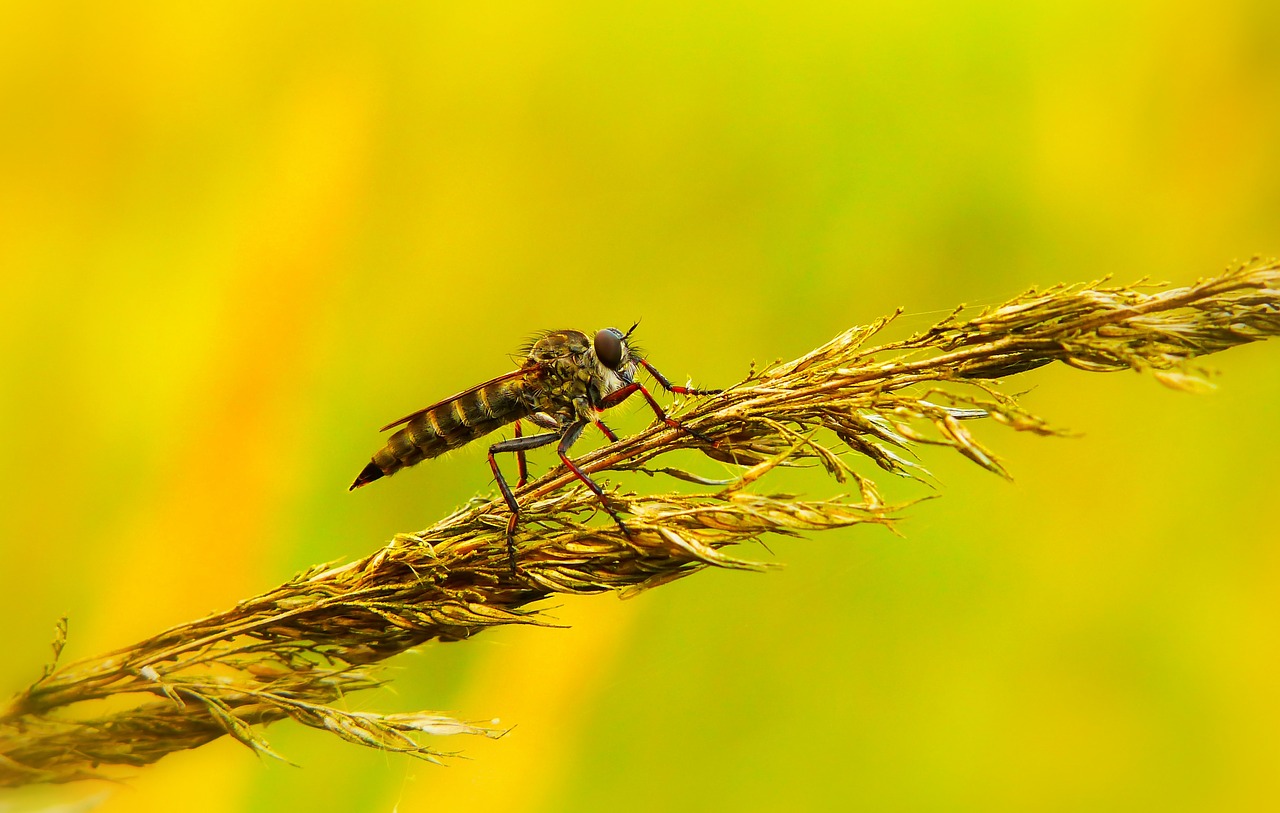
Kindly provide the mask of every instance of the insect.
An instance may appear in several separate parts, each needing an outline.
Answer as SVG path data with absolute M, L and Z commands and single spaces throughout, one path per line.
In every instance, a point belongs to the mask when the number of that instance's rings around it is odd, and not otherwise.
M 511 513 L 507 526 L 508 549 L 514 560 L 513 536 L 520 508 L 498 465 L 495 455 L 514 451 L 517 461 L 519 489 L 529 480 L 525 452 L 554 443 L 562 463 L 599 498 L 604 509 L 627 536 L 627 527 L 606 501 L 603 490 L 569 458 L 568 452 L 588 425 L 596 425 L 610 442 L 618 437 L 601 419 L 601 413 L 639 391 L 660 420 L 670 427 L 679 428 L 714 446 L 714 441 L 670 418 L 636 376 L 642 366 L 669 392 L 687 395 L 714 395 L 722 392 L 673 385 L 629 343 L 635 324 L 625 333 L 613 327 L 600 330 L 592 338 L 577 330 L 551 330 L 533 342 L 521 367 L 408 415 L 383 427 L 382 431 L 402 427 L 388 438 L 349 487 L 353 490 L 415 464 L 471 442 L 513 421 L 515 437 L 490 445 L 487 458 L 503 498 Z M 527 436 L 521 434 L 522 419 L 550 432 Z

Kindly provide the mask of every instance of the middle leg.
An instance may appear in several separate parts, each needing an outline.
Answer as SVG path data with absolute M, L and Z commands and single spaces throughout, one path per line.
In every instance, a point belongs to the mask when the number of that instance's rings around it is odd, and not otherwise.
M 630 531 L 619 516 L 608 504 L 603 489 L 575 464 L 568 456 L 568 449 L 578 440 L 589 421 L 580 419 L 569 426 L 561 438 L 557 450 L 562 461 L 569 470 L 594 493 L 599 500 L 603 508 L 611 517 L 626 537 L 631 538 Z M 595 423 L 606 429 L 597 419 Z

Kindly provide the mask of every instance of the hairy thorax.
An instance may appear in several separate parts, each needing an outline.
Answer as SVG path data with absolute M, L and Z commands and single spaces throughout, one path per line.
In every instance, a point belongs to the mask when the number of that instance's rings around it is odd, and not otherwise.
M 580 419 L 591 419 L 595 408 L 605 396 L 625 386 L 625 382 L 617 372 L 600 363 L 596 357 L 589 337 L 582 332 L 571 330 L 552 331 L 540 338 L 531 349 L 524 366 L 538 370 L 525 389 L 525 398 L 533 414 L 542 413 L 552 417 L 561 425 Z M 620 367 L 627 375 L 634 375 L 636 363 L 628 358 Z

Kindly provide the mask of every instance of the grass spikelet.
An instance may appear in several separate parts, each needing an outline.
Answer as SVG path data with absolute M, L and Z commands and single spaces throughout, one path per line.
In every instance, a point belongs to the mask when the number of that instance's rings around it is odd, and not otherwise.
M 419 532 L 402 535 L 364 558 L 341 566 L 320 565 L 229 610 L 181 625 L 104 656 L 56 667 L 66 634 L 65 621 L 57 627 L 54 662 L 0 713 L 0 786 L 73 781 L 102 775 L 100 766 L 141 765 L 228 734 L 259 754 L 276 756 L 262 735 L 263 725 L 288 718 L 356 744 L 437 761 L 449 755 L 424 742 L 423 735 L 501 735 L 502 731 L 426 713 L 352 713 L 333 706 L 344 694 L 380 685 L 377 663 L 426 641 L 460 641 L 496 625 L 549 623 L 530 606 L 554 593 L 637 593 L 709 567 L 758 570 L 767 566 L 727 552 L 734 545 L 772 534 L 785 536 L 864 524 L 891 525 L 907 506 L 886 504 L 873 481 L 850 466 L 851 453 L 898 477 L 928 477 L 911 450 L 922 445 L 948 446 L 991 473 L 1009 474 L 971 430 L 984 417 L 1019 431 L 1050 435 L 1056 431 L 999 389 L 1001 379 L 1058 361 L 1086 371 L 1149 370 L 1162 384 L 1196 392 L 1206 384 L 1188 364 L 1198 357 L 1280 334 L 1280 264 L 1254 261 L 1180 289 L 1092 284 L 1034 290 L 973 315 L 959 311 L 910 339 L 867 347 L 892 317 L 849 330 L 801 357 L 751 375 L 718 397 L 701 400 L 680 416 L 685 424 L 717 442 L 712 449 L 692 435 L 657 425 L 584 456 L 577 462 L 588 474 L 628 470 L 675 476 L 702 486 L 692 494 L 613 492 L 608 497 L 633 533 L 627 538 L 613 523 L 593 521 L 599 503 L 563 469 L 554 469 L 516 493 L 524 512 L 517 535 L 518 570 L 508 566 L 502 500 L 476 501 Z M 837 482 L 856 484 L 857 499 L 807 500 L 761 490 L 775 469 L 808 460 L 822 466 Z M 727 483 L 651 462 L 681 448 L 744 467 Z M 84 707 L 106 698 L 119 710 L 95 716 Z

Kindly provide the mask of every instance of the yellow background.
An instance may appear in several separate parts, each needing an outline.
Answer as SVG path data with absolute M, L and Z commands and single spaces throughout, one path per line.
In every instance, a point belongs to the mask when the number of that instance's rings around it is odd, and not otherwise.
M 660 370 L 713 386 L 738 380 L 751 361 L 793 356 L 843 329 L 905 305 L 905 328 L 922 328 L 956 302 L 991 303 L 1031 286 L 1109 276 L 1189 282 L 1238 258 L 1280 251 L 1280 4 L 1258 2 L 802 2 L 734 4 L 140 3 L 7 5 L 0 13 L 0 646 L 0 692 L 14 691 L 39 674 L 55 618 L 71 615 L 70 659 L 104 651 L 271 587 L 312 562 L 360 556 L 492 487 L 480 449 L 468 449 L 350 495 L 345 488 L 379 442 L 380 424 L 509 367 L 508 357 L 534 329 L 630 324 Z M 262 760 L 226 740 L 140 770 L 129 784 L 36 789 L 7 797 L 23 805 L 106 796 L 102 810 L 584 811 L 589 810 L 1260 810 L 1280 797 L 1280 536 L 1275 515 L 1280 343 L 1239 349 L 1209 362 L 1223 372 L 1216 395 L 1190 397 L 1129 373 L 1099 377 L 1054 366 L 1010 387 L 1076 439 L 1019 438 L 995 425 L 978 427 L 1017 478 L 1011 486 L 940 450 L 925 454 L 944 496 L 911 509 L 902 540 L 874 528 L 769 542 L 782 573 L 706 573 L 627 602 L 601 597 L 555 603 L 569 630 L 507 629 L 395 659 L 393 689 L 350 697 L 351 709 L 435 709 L 516 726 L 503 741 L 440 740 L 468 755 L 445 769 L 375 753 L 287 723 L 267 734 L 300 768 Z M 815 497 L 837 490 L 815 472 L 791 485 Z M 631 432 L 648 420 L 634 405 L 612 422 Z

